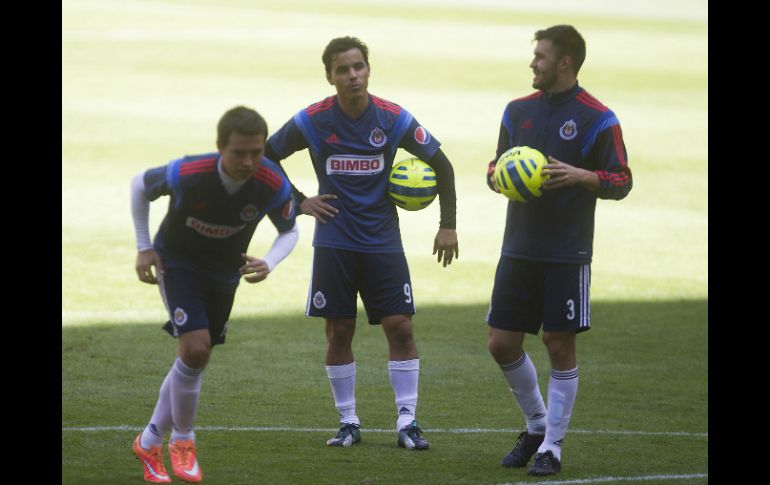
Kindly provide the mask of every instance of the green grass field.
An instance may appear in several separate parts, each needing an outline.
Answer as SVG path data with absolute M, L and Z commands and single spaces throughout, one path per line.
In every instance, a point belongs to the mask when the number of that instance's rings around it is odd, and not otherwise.
M 63 0 L 62 19 L 62 484 L 141 484 L 141 467 L 130 451 L 131 440 L 150 417 L 160 383 L 173 360 L 176 344 L 159 329 L 166 316 L 156 288 L 139 283 L 133 271 L 135 248 L 128 201 L 131 176 L 182 155 L 214 150 L 216 120 L 229 108 L 241 103 L 261 111 L 273 132 L 299 109 L 334 92 L 325 80 L 320 55 L 327 41 L 339 35 L 357 35 L 370 46 L 371 92 L 407 107 L 441 142 L 456 171 L 460 260 L 442 269 L 430 255 L 438 219 L 438 203 L 418 213 L 401 213 L 402 233 L 415 287 L 415 333 L 422 363 L 418 418 L 434 449 L 420 454 L 395 448 L 395 407 L 386 372 L 386 344 L 380 329 L 361 324 L 354 345 L 359 372 L 357 396 L 364 427 L 363 444 L 350 450 L 328 449 L 323 442 L 335 432 L 337 418 L 323 366 L 325 343 L 322 322 L 303 317 L 311 258 L 312 220 L 300 218 L 300 244 L 264 284 L 242 286 L 237 296 L 227 344 L 216 350 L 205 376 L 197 425 L 204 484 L 388 484 L 608 483 L 614 480 L 688 484 L 708 482 L 708 154 L 708 14 L 705 0 L 655 1 L 637 5 L 607 1 L 507 2 L 503 0 L 347 1 Z M 536 29 L 571 22 L 586 38 L 589 53 L 578 80 L 616 113 L 622 124 L 635 186 L 626 200 L 598 202 L 592 275 L 592 331 L 579 337 L 580 388 L 564 450 L 563 473 L 546 481 L 498 466 L 524 424 L 501 374 L 487 352 L 485 316 L 502 237 L 506 200 L 485 188 L 485 163 L 493 157 L 502 110 L 509 100 L 531 92 L 531 40 Z M 300 152 L 284 164 L 297 185 L 306 193 L 317 188 L 308 157 Z M 537 366 L 542 387 L 548 382 L 548 364 L 543 345 L 530 337 L 527 349 Z M 257 231 L 249 253 L 262 255 L 273 241 L 274 229 L 265 223 Z M 165 212 L 166 200 L 152 205 L 151 224 L 155 228 Z

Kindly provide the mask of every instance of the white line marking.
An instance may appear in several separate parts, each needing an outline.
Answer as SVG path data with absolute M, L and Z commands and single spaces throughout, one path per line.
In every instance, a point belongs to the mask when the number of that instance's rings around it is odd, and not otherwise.
M 655 475 L 631 477 L 618 477 L 614 476 L 583 479 L 551 481 L 527 482 L 504 483 L 499 485 L 560 485 L 583 484 L 590 484 L 623 481 L 640 481 L 663 480 L 685 480 L 703 478 L 708 478 L 708 474 L 689 474 L 685 475 Z
M 196 426 L 195 430 L 208 431 L 287 432 L 337 432 L 338 428 L 313 428 L 291 427 L 260 427 Z M 708 433 L 688 432 L 654 432 L 640 431 L 584 430 L 568 430 L 568 433 L 581 434 L 606 434 L 615 435 L 664 436 L 708 437 Z M 481 433 L 520 433 L 522 429 L 495 429 L 473 428 L 431 428 L 425 430 L 434 433 L 468 434 Z M 125 425 L 112 426 L 74 427 L 62 427 L 62 431 L 140 431 L 145 427 Z M 381 433 L 393 433 L 395 429 L 362 428 L 364 432 Z

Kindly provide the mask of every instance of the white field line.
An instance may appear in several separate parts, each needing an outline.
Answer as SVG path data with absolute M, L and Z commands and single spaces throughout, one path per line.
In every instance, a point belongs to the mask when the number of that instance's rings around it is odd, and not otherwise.
M 590 484 L 614 482 L 627 481 L 625 482 L 641 481 L 664 480 L 684 480 L 708 478 L 708 474 L 687 474 L 683 475 L 654 475 L 630 477 L 620 477 L 616 476 L 598 477 L 583 479 L 530 482 L 521 482 L 497 484 L 498 485 L 561 485 L 584 484 Z
M 199 431 L 251 432 L 337 432 L 338 428 L 314 428 L 292 427 L 264 427 L 252 426 L 248 427 L 228 426 L 196 426 L 195 429 Z M 601 434 L 631 436 L 672 436 L 695 437 L 708 437 L 708 433 L 690 432 L 666 432 L 607 430 L 583 430 L 578 429 L 566 431 L 571 434 Z M 433 433 L 467 434 L 482 433 L 517 433 L 523 431 L 519 429 L 495 429 L 473 428 L 431 428 L 425 431 Z M 118 425 L 114 426 L 62 427 L 62 432 L 77 431 L 85 432 L 92 431 L 139 431 L 145 428 L 141 426 Z M 363 428 L 362 431 L 376 433 L 393 433 L 394 429 Z

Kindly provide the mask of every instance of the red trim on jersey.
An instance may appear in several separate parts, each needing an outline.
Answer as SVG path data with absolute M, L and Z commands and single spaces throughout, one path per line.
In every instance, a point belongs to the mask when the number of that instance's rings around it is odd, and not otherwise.
M 334 96 L 330 96 L 319 102 L 313 104 L 307 107 L 305 111 L 310 116 L 312 116 L 319 112 L 325 111 L 329 109 L 333 106 Z
M 618 159 L 623 167 L 627 167 L 627 160 L 625 160 L 622 147 L 623 147 L 622 131 L 619 125 L 613 125 L 612 128 L 613 143 L 616 153 Z
M 620 187 L 624 186 L 628 184 L 630 180 L 630 176 L 626 173 L 612 173 L 605 171 L 596 172 L 600 179 L 600 180 L 608 182 L 610 185 Z
M 609 110 L 609 108 L 605 106 L 595 98 L 589 94 L 585 91 L 583 91 L 576 96 L 577 100 L 586 105 L 601 112 L 605 112 Z
M 207 159 L 185 162 L 181 164 L 179 170 L 180 176 L 188 175 L 197 173 L 201 173 L 210 172 L 214 171 L 216 164 L 216 157 Z
M 380 108 L 398 115 L 401 111 L 401 107 L 396 104 L 379 97 L 371 95 L 372 100 L 375 105 Z
M 543 91 L 538 91 L 536 92 L 526 96 L 514 99 L 513 101 L 522 101 L 532 99 L 539 97 L 543 95 Z
M 277 191 L 281 187 L 282 179 L 276 174 L 269 169 L 263 166 L 260 166 L 253 176 L 257 180 L 263 183 L 272 189 Z

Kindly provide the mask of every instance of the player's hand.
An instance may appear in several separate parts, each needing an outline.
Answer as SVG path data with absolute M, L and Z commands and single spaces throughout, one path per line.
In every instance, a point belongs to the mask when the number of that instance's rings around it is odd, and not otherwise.
M 140 281 L 149 284 L 158 284 L 158 279 L 156 278 L 162 276 L 163 268 L 161 258 L 153 248 L 137 252 L 135 268 L 137 274 Z M 153 275 L 152 266 L 155 266 L 155 273 Z
M 591 191 L 598 189 L 598 176 L 593 172 L 579 168 L 558 160 L 551 156 L 548 156 L 548 163 L 543 166 L 542 174 L 549 176 L 548 180 L 544 181 L 541 187 L 544 190 L 551 190 L 568 187 L 576 185 L 582 185 L 587 189 Z
M 249 283 L 257 283 L 266 279 L 270 272 L 267 263 L 263 260 L 250 256 L 242 252 L 241 257 L 245 264 L 239 268 L 239 274 Z
M 500 193 L 500 189 L 498 185 L 497 184 L 495 177 L 491 174 L 488 178 L 488 185 L 494 192 L 499 193 Z
M 487 174 L 487 183 L 490 189 L 496 192 L 496 193 L 500 193 L 500 190 L 497 184 L 495 177 L 494 176 L 496 163 L 497 162 L 493 161 L 489 163 Z
M 326 223 L 327 219 L 333 218 L 340 210 L 325 202 L 327 200 L 337 199 L 338 197 L 333 194 L 322 194 L 317 196 L 306 198 L 300 205 L 301 213 L 313 216 L 321 223 Z
M 438 262 L 442 262 L 442 257 L 444 267 L 451 263 L 454 258 L 459 258 L 459 249 L 456 231 L 455 229 L 440 228 L 438 231 L 434 240 L 433 255 L 439 254 L 437 258 Z

